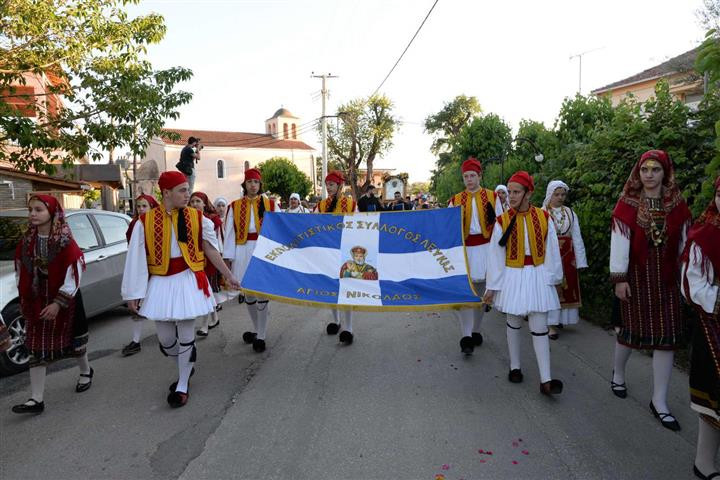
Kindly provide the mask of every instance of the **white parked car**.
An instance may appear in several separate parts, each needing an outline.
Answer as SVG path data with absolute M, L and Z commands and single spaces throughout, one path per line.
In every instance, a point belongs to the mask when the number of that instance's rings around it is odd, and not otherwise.
M 124 304 L 120 290 L 127 248 L 126 233 L 131 218 L 126 215 L 102 210 L 67 209 L 66 218 L 77 243 L 84 253 L 87 268 L 82 277 L 80 287 L 86 316 L 89 318 Z M 26 330 L 25 321 L 21 314 L 14 270 L 14 255 L 16 246 L 28 224 L 28 213 L 26 209 L 0 210 L 0 321 L 6 325 L 11 335 L 11 347 L 7 352 L 0 354 L 0 375 L 10 375 L 27 369 L 28 353 L 24 346 Z

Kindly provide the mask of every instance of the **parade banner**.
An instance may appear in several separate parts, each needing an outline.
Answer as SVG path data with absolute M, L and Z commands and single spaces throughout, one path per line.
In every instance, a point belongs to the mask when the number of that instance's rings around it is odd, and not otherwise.
M 461 221 L 461 208 L 398 212 L 355 213 L 351 215 L 331 214 L 295 214 L 266 212 L 254 253 L 242 282 L 243 290 L 254 295 L 287 302 L 344 309 L 371 311 L 417 310 L 479 306 L 480 300 L 469 279 Z

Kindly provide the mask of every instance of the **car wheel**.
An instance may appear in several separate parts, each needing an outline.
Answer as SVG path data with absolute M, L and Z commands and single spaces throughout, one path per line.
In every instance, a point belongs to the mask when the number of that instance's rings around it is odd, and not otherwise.
M 2 312 L 2 318 L 10 334 L 11 346 L 6 352 L 0 353 L 0 375 L 6 376 L 11 375 L 27 370 L 29 357 L 29 353 L 25 346 L 26 330 L 26 325 L 25 320 L 20 311 L 20 306 L 17 301 L 8 305 Z

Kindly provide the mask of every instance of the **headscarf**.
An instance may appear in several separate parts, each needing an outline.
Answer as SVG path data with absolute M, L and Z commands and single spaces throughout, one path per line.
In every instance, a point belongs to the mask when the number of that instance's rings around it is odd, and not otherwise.
M 15 267 L 19 274 L 19 280 L 18 289 L 23 309 L 37 303 L 34 299 L 45 295 L 39 291 L 39 276 L 41 267 L 46 267 L 48 276 L 48 298 L 52 299 L 56 297 L 60 287 L 64 284 L 68 268 L 72 267 L 76 283 L 79 287 L 79 281 L 78 260 L 85 269 L 83 253 L 73 238 L 70 228 L 65 219 L 64 210 L 55 197 L 49 195 L 35 194 L 30 197 L 28 204 L 35 199 L 45 204 L 50 214 L 51 227 L 47 242 L 47 265 L 40 263 L 37 257 L 36 246 L 38 238 L 38 230 L 36 226 L 30 225 L 17 247 L 15 254 Z M 23 300 L 28 300 L 27 305 Z
M 546 194 L 545 198 L 543 202 L 543 206 L 546 210 L 550 208 L 549 204 L 550 200 L 556 189 L 561 188 L 565 189 L 566 192 L 569 192 L 569 186 L 561 180 L 552 180 L 548 185 L 546 190 Z
M 684 225 L 691 220 L 691 214 L 675 182 L 674 169 L 673 164 L 666 152 L 659 150 L 651 150 L 644 153 L 635 165 L 625 185 L 622 193 L 612 213 L 612 229 L 631 239 L 631 248 L 630 263 L 635 264 L 641 264 L 645 262 L 649 251 L 649 247 L 646 232 L 653 220 L 648 206 L 644 199 L 644 193 L 640 175 L 640 169 L 645 162 L 652 159 L 658 161 L 662 166 L 664 173 L 662 188 L 662 206 L 666 216 L 667 240 L 665 248 L 665 258 L 663 262 L 663 278 L 667 281 L 674 281 L 677 268 L 677 254 Z
M 505 194 L 505 199 L 502 203 L 503 210 L 505 210 L 509 209 L 509 193 L 507 187 L 501 184 L 496 186 L 494 192 L 496 193 L 496 197 L 499 191 L 503 191 Z
M 292 193 L 289 198 L 290 199 L 295 199 L 299 202 L 301 201 L 300 197 L 298 193 Z
M 190 198 L 197 197 L 203 201 L 204 205 L 203 213 L 205 217 L 206 217 L 212 221 L 215 229 L 222 229 L 222 220 L 216 210 L 213 204 L 210 202 L 208 197 L 205 193 L 197 191 L 198 192 L 193 192 Z
M 135 200 L 136 206 L 138 201 L 142 199 L 147 201 L 150 207 L 150 209 L 158 207 L 159 205 L 155 198 L 149 195 L 145 194 L 140 194 Z M 135 212 L 126 232 L 126 237 L 128 244 L 130 241 L 131 235 L 137 221 L 138 221 L 139 217 L 137 210 L 137 207 L 135 207 Z
M 221 203 L 223 203 L 226 207 L 229 203 L 228 200 L 226 198 L 222 197 L 217 197 L 214 202 L 215 207 L 217 208 L 217 206 Z
M 688 233 L 688 237 L 685 249 L 683 253 L 683 261 L 688 261 L 690 247 L 693 242 L 699 246 L 703 255 L 703 273 L 705 273 L 706 260 L 711 263 L 716 276 L 720 276 L 720 245 L 718 241 L 720 230 L 720 217 L 715 200 L 715 196 L 720 186 L 720 175 L 715 182 L 715 188 L 712 200 L 704 212 L 693 225 Z

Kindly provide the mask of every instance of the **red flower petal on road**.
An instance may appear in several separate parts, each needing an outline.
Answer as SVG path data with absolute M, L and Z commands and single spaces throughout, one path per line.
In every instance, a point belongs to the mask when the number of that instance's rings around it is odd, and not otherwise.
M 484 452 L 488 455 L 493 455 L 493 452 L 492 451 L 491 451 Z
M 527 450 L 523 450 L 521 453 L 525 455 L 529 455 L 529 451 Z
M 449 470 L 450 468 L 451 467 L 447 464 L 443 464 L 441 468 L 443 470 Z
M 483 454 L 486 452 L 482 449 L 479 449 L 478 452 L 479 454 Z
M 484 460 L 480 460 L 480 463 L 486 463 L 486 460 L 482 459 Z
M 518 462 L 513 460 L 512 463 L 513 465 L 517 465 L 518 463 Z
M 512 446 L 514 447 L 518 447 L 519 445 L 519 443 L 515 441 L 513 443 L 512 441 Z

